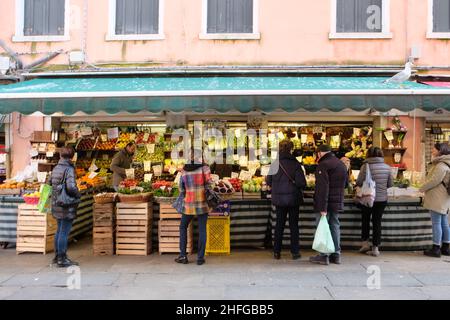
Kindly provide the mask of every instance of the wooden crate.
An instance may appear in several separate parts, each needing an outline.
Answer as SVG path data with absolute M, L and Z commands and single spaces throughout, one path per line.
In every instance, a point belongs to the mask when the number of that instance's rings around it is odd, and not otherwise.
M 100 204 L 94 203 L 93 208 L 93 223 L 94 227 L 109 227 L 114 225 L 115 223 L 115 205 L 112 203 L 104 204 Z
M 153 204 L 151 203 L 117 203 L 116 232 L 116 255 L 147 255 L 151 253 L 152 249 L 152 241 L 151 237 L 152 233 L 152 220 Z
M 94 225 L 93 232 L 93 255 L 114 255 L 114 249 L 115 227 L 113 226 L 105 227 L 103 226 L 99 227 Z
M 179 219 L 168 219 L 159 221 L 158 230 L 159 250 L 159 254 L 166 253 L 180 253 L 179 247 L 180 243 L 180 236 L 179 228 L 181 220 Z M 187 253 L 193 253 L 193 233 L 192 222 L 188 228 L 187 247 Z
M 261 193 L 259 192 L 252 193 L 250 192 L 243 192 L 243 199 L 261 199 Z
M 17 229 L 17 238 L 16 251 L 17 253 L 30 252 L 36 252 L 45 254 L 54 250 L 54 238 L 57 227 L 57 222 L 51 215 L 40 213 L 37 209 L 36 205 L 21 204 L 18 208 Z
M 170 203 L 161 203 L 160 206 L 160 219 L 181 219 L 181 214 L 180 214 L 174 209 Z

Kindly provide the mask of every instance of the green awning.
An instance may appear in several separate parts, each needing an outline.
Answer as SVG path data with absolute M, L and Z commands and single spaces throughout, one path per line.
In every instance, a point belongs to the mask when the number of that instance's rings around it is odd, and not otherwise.
M 39 111 L 45 114 L 51 114 L 59 112 L 70 115 L 80 111 L 91 114 L 102 111 L 112 114 L 125 111 L 132 113 L 143 111 L 158 113 L 162 111 L 183 112 L 201 112 L 216 111 L 221 112 L 236 111 L 244 113 L 254 111 L 271 112 L 277 110 L 292 112 L 301 110 L 312 111 L 326 110 L 339 111 L 347 108 L 357 111 L 372 109 L 379 111 L 387 111 L 394 109 L 409 111 L 416 109 L 431 111 L 438 109 L 450 110 L 450 90 L 407 81 L 402 85 L 381 83 L 386 78 L 374 77 L 278 77 L 250 76 L 248 77 L 203 77 L 97 78 L 93 77 L 81 78 L 41 78 L 10 85 L 0 86 L 0 113 L 20 112 L 24 114 L 29 114 Z

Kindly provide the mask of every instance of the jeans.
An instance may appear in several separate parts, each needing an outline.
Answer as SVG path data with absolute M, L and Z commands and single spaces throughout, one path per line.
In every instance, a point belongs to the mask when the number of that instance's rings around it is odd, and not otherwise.
M 373 207 L 371 208 L 363 206 L 362 211 L 362 241 L 369 241 L 370 237 L 370 222 L 372 219 L 372 237 L 373 245 L 377 247 L 381 244 L 382 226 L 381 227 L 382 218 L 387 202 L 374 202 Z
M 299 207 L 280 207 L 276 206 L 276 223 L 274 243 L 274 252 L 280 253 L 282 249 L 283 234 L 288 214 L 289 216 L 290 237 L 291 243 L 291 254 L 299 254 L 299 225 L 298 227 L 299 220 Z
M 339 213 L 337 212 L 327 212 L 327 217 L 326 215 L 329 224 L 330 230 L 335 248 L 335 254 L 339 254 L 341 253 L 340 240 L 340 228 Z M 320 220 L 321 216 L 320 214 L 319 214 L 316 220 L 316 226 L 317 226 Z M 327 254 L 320 254 L 323 255 L 329 255 Z
M 68 238 L 72 227 L 73 221 L 72 219 L 58 219 L 57 222 L 57 230 L 55 236 L 54 242 L 55 250 L 56 254 L 66 254 L 68 245 Z
M 208 214 L 197 215 L 198 221 L 199 236 L 198 245 L 198 260 L 203 260 L 205 255 L 206 243 L 207 237 L 206 233 L 206 229 Z M 187 255 L 186 251 L 187 245 L 187 230 L 189 225 L 194 217 L 194 215 L 190 215 L 182 214 L 180 226 L 180 257 L 186 257 Z
M 433 244 L 436 245 L 441 246 L 442 243 L 450 243 L 450 231 L 449 226 L 448 217 L 449 216 L 432 211 L 431 212 L 432 227 L 433 237 Z

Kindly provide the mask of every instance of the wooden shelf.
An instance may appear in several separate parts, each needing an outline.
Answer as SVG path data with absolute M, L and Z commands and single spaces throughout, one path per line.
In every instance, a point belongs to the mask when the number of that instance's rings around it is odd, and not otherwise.
M 45 140 L 30 140 L 30 142 L 31 144 L 36 143 L 48 143 L 57 144 L 57 141 Z
M 383 132 L 391 131 L 393 133 L 405 133 L 405 134 L 409 131 L 394 130 L 383 130 Z
M 383 151 L 405 151 L 408 149 L 406 148 L 383 148 Z

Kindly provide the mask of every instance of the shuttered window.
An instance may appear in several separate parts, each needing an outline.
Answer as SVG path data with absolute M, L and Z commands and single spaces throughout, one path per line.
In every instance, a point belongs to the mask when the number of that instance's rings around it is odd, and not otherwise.
M 159 0 L 116 0 L 116 20 L 115 31 L 116 35 L 153 34 L 158 34 L 159 30 Z
M 371 33 L 382 32 L 382 0 L 336 0 L 337 7 L 336 10 L 337 15 L 336 20 L 336 31 L 342 33 Z
M 447 33 L 450 32 L 450 0 L 434 0 L 433 5 L 433 32 L 443 32 Z
M 24 0 L 24 36 L 36 36 L 59 35 L 64 35 L 65 11 L 65 0 Z
M 207 33 L 253 33 L 253 0 L 208 0 L 207 7 Z

